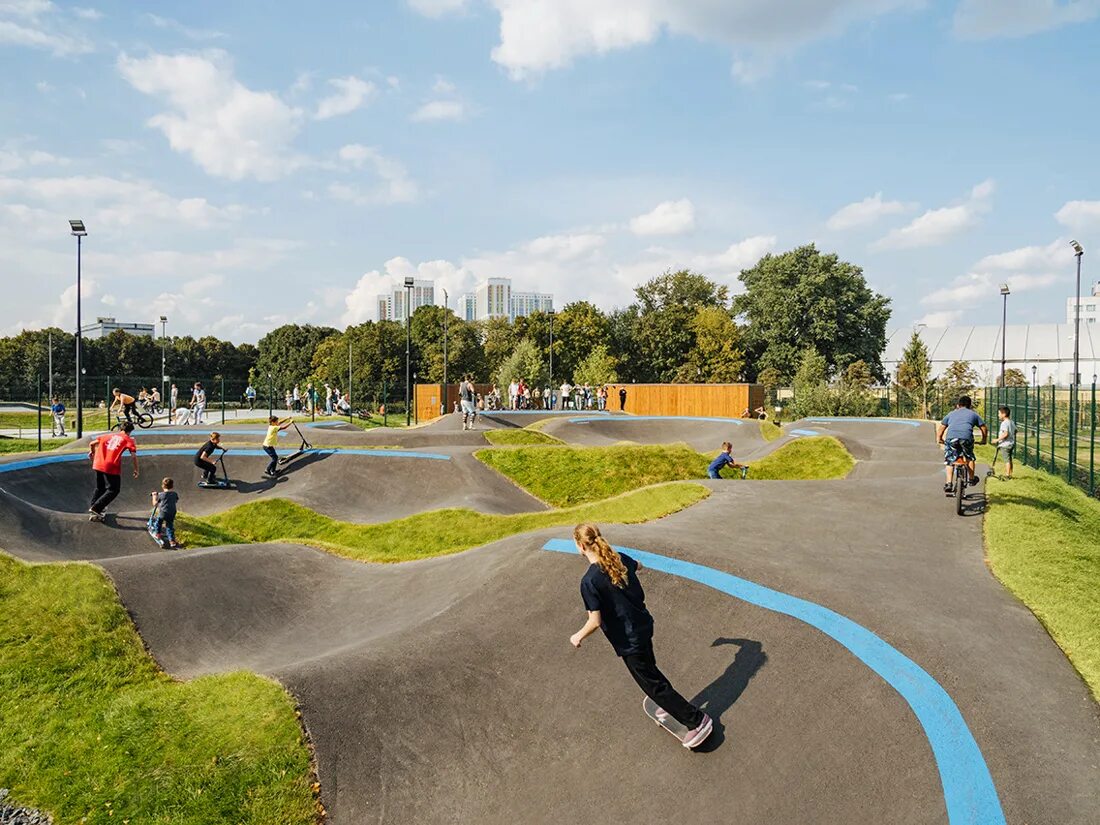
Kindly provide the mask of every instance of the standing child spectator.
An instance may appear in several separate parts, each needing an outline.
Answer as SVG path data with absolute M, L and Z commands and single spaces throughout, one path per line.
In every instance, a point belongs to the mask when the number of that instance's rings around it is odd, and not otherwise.
M 65 420 L 64 420 L 66 409 L 63 403 L 61 403 L 58 397 L 54 396 L 51 400 L 52 430 L 52 435 L 56 437 L 63 437 L 66 435 L 65 426 Z
M 194 419 L 193 423 L 197 425 L 205 423 L 204 416 L 207 400 L 205 391 L 201 382 L 195 382 L 192 392 L 192 398 L 191 405 L 194 411 Z
M 153 512 L 149 521 L 149 532 L 161 541 L 164 548 L 178 549 L 180 546 L 176 539 L 174 531 L 174 520 L 177 514 L 178 494 L 174 489 L 174 480 L 166 476 L 162 481 L 161 492 L 151 491 L 151 502 L 154 508 Z
M 1013 475 L 1013 459 L 1016 442 L 1016 426 L 1011 417 L 1011 409 L 1006 406 L 1000 406 L 998 410 L 999 426 L 998 435 L 994 442 L 999 449 L 1004 459 L 1006 472 L 1005 479 L 1011 479 Z
M 102 435 L 92 440 L 89 445 L 89 457 L 96 475 L 96 486 L 89 509 L 90 521 L 102 521 L 104 511 L 108 504 L 118 496 L 121 488 L 121 471 L 122 453 L 127 452 L 131 453 L 133 465 L 133 478 L 138 478 L 139 470 L 136 444 L 130 434 L 134 428 L 133 423 L 128 421 L 122 424 L 121 432 Z
M 325 390 L 325 415 L 332 415 L 333 411 L 333 388 L 326 382 L 324 386 Z
M 170 390 L 170 405 L 169 409 L 171 414 L 174 415 L 178 405 L 178 389 L 176 384 L 172 382 Z
M 257 394 L 255 389 L 251 382 L 247 386 L 244 395 L 250 411 L 254 410 Z
M 288 428 L 293 421 L 292 416 L 282 420 L 272 414 L 268 421 L 269 425 L 263 443 L 263 450 L 271 459 L 263 474 L 269 477 L 276 477 L 278 473 L 278 455 L 276 449 L 279 432 Z
M 637 575 L 642 566 L 628 555 L 616 552 L 601 535 L 598 527 L 592 524 L 579 524 L 574 531 L 575 545 L 590 564 L 580 586 L 582 600 L 588 613 L 587 622 L 569 640 L 578 649 L 586 638 L 600 628 L 641 689 L 658 706 L 657 717 L 672 717 L 687 729 L 682 739 L 684 747 L 691 748 L 701 744 L 712 731 L 713 723 L 708 715 L 690 703 L 677 692 L 657 666 L 652 643 L 654 622 L 645 605 L 645 594 Z
M 285 393 L 285 399 L 284 397 L 285 407 L 288 412 L 293 410 L 293 402 L 292 391 L 288 389 Z

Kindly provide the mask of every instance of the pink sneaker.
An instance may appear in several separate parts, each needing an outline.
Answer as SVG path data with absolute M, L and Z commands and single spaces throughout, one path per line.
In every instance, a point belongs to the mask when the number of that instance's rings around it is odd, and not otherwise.
M 709 736 L 712 731 L 713 725 L 712 719 L 704 712 L 703 719 L 697 728 L 684 734 L 682 741 L 684 747 L 690 749 L 698 746 Z
M 655 713 L 655 715 L 659 723 L 664 724 L 667 722 L 671 715 L 663 709 L 658 707 Z

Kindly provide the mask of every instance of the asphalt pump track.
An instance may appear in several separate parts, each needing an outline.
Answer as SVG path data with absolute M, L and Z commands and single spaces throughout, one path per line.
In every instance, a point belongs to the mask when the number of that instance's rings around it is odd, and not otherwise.
M 611 543 L 653 556 L 644 580 L 657 629 L 657 658 L 676 686 L 716 718 L 716 731 L 701 752 L 687 752 L 644 717 L 640 693 L 601 637 L 574 651 L 566 640 L 584 618 L 576 590 L 584 562 L 561 549 L 567 528 L 515 536 L 456 556 L 394 565 L 366 565 L 293 544 L 232 546 L 171 553 L 157 551 L 146 538 L 131 553 L 125 530 L 85 523 L 68 500 L 85 501 L 88 467 L 70 461 L 0 471 L 0 529 L 5 549 L 30 559 L 93 558 L 107 571 L 156 661 L 180 679 L 245 668 L 276 677 L 296 696 L 315 749 L 323 800 L 332 823 L 556 823 L 589 819 L 636 823 L 1094 823 L 1100 810 L 1100 715 L 1084 684 L 1030 612 L 997 583 L 982 561 L 982 488 L 971 493 L 963 519 L 939 492 L 941 464 L 928 423 L 815 419 L 790 425 L 779 442 L 763 443 L 754 424 L 669 420 L 605 426 L 635 428 L 634 439 L 700 442 L 727 432 L 748 460 L 766 454 L 792 438 L 834 434 L 860 461 L 845 481 L 718 481 L 706 501 L 660 521 L 605 529 Z M 406 495 L 420 511 L 462 499 L 486 512 L 518 512 L 543 506 L 476 462 L 468 443 L 439 449 L 440 459 L 336 452 L 301 467 L 301 483 L 278 492 L 323 511 L 331 493 L 363 522 L 404 514 Z M 142 482 L 123 481 L 146 497 L 151 474 L 173 471 L 188 478 L 189 457 L 145 457 Z M 420 436 L 469 438 L 449 417 Z M 545 426 L 563 439 L 591 425 L 561 419 Z M 209 512 L 235 504 L 248 492 L 206 499 Z M 385 497 L 399 472 L 409 479 L 391 500 Z M 613 432 L 571 436 L 574 441 L 615 437 Z M 184 509 L 202 493 L 184 486 Z

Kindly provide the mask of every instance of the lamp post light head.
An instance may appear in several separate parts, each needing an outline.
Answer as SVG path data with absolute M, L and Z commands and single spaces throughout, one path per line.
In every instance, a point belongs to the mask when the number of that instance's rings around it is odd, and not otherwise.
M 88 234 L 83 221 L 79 219 L 69 220 L 72 235 L 80 237 L 85 236 Z
M 1084 255 L 1084 250 L 1080 243 L 1076 240 L 1071 240 L 1070 243 L 1071 246 L 1074 250 L 1075 255 L 1079 257 Z
M 415 280 L 413 276 L 405 276 L 404 281 L 404 288 L 411 288 L 414 286 Z
M 1008 284 L 1002 284 L 1000 287 L 1000 294 L 1003 296 L 1007 296 L 1011 293 Z
M 163 324 L 167 323 L 167 317 L 163 315 L 159 316 L 159 321 Z

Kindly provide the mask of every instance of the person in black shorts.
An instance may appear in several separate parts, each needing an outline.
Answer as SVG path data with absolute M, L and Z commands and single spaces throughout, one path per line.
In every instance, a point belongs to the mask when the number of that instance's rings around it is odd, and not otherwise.
M 592 524 L 579 524 L 574 531 L 574 539 L 579 552 L 589 561 L 589 568 L 582 579 L 580 589 L 589 620 L 569 640 L 578 649 L 586 638 L 600 628 L 643 692 L 657 704 L 659 717 L 672 717 L 687 729 L 682 740 L 684 746 L 690 748 L 704 741 L 711 732 L 713 724 L 709 716 L 682 697 L 672 686 L 656 665 L 653 647 L 653 618 L 646 608 L 644 591 L 636 573 L 642 566 L 628 555 L 616 552 L 601 535 L 598 527 Z
M 196 453 L 194 457 L 194 464 L 204 472 L 200 483 L 213 485 L 217 483 L 217 466 L 212 459 L 216 450 L 221 449 L 219 432 L 212 432 L 208 440 Z

